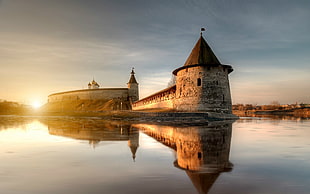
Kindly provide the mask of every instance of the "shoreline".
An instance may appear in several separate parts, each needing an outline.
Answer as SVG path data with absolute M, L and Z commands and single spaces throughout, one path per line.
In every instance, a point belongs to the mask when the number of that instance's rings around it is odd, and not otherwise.
M 270 114 L 253 114 L 233 116 L 232 118 L 225 118 L 227 119 L 210 117 L 209 114 L 211 113 L 203 113 L 199 112 L 195 113 L 183 112 L 149 112 L 127 111 L 115 111 L 93 112 L 40 112 L 31 112 L 20 114 L 0 114 L 0 117 L 9 117 L 40 118 L 49 118 L 53 119 L 64 118 L 72 119 L 76 118 L 87 119 L 99 119 L 110 122 L 118 122 L 134 124 L 139 124 L 143 123 L 148 124 L 173 125 L 183 125 L 187 126 L 198 125 L 207 125 L 211 123 L 218 122 L 234 122 L 240 119 L 242 120 L 247 119 L 269 119 L 292 120 L 309 120 L 310 118 L 308 115 L 307 117 L 301 116 L 288 115 Z
M 206 123 L 214 121 L 236 120 L 240 118 L 232 114 L 217 113 L 209 112 L 158 112 L 136 111 L 115 111 L 85 112 L 47 112 L 33 111 L 35 112 L 30 112 L 22 114 L 13 114 L 16 116 L 54 116 L 85 117 L 97 117 L 102 119 L 114 121 L 118 121 L 123 120 L 121 121 L 140 122 L 153 122 L 157 123 L 161 122 L 166 123 L 178 123 L 189 124 Z

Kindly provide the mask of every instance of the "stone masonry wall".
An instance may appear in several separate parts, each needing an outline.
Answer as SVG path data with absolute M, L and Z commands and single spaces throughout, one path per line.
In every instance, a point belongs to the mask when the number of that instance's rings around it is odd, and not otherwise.
M 48 96 L 48 102 L 57 102 L 69 100 L 92 100 L 107 99 L 111 99 L 120 98 L 127 99 L 128 97 L 128 88 L 106 88 L 102 89 L 92 89 L 78 90 L 65 92 L 52 94 Z
M 188 112 L 214 112 L 232 114 L 231 105 L 231 97 L 228 76 L 228 69 L 223 65 L 211 67 L 199 66 L 182 69 L 177 73 L 176 82 L 176 86 L 171 87 L 154 94 L 139 101 L 133 104 L 133 110 L 153 109 L 162 108 L 176 109 L 176 110 Z
M 176 94 L 175 107 L 177 110 L 188 111 L 197 111 L 199 107 L 202 94 L 202 88 L 201 86 L 197 86 L 198 82 L 197 83 L 198 78 L 202 78 L 203 74 L 202 69 L 200 70 L 201 67 L 191 67 L 193 68 L 188 68 L 181 70 L 177 73 L 176 82 Z
M 157 102 L 151 103 L 153 102 L 145 104 L 141 106 L 137 106 L 133 107 L 133 110 L 137 110 L 150 109 L 173 109 L 174 104 L 172 100 L 169 100 L 165 101 Z
M 228 75 L 228 70 L 223 66 L 209 67 L 201 66 L 192 67 L 180 70 L 177 74 L 176 89 L 175 109 L 185 111 L 205 111 L 231 113 L 231 100 L 229 84 Z
M 171 87 L 156 93 L 152 95 L 138 101 L 132 104 L 132 109 L 134 110 L 153 109 L 159 109 L 157 108 L 164 109 L 172 109 L 174 108 L 175 90 L 175 86 L 173 86 Z
M 139 88 L 137 83 L 128 83 L 128 94 L 131 99 L 132 102 L 138 101 L 139 99 Z

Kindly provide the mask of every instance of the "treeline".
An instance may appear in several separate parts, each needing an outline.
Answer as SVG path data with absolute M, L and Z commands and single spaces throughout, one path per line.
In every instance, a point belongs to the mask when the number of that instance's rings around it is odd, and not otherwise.
M 15 102 L 3 100 L 0 100 L 0 114 L 23 114 L 29 112 L 31 108 L 29 106 L 25 105 Z
M 250 116 L 252 117 L 265 115 L 274 116 L 289 116 L 303 118 L 310 118 L 310 104 L 303 104 L 305 103 L 297 104 L 299 103 L 291 104 L 281 105 L 278 103 L 272 103 L 269 105 L 263 105 L 243 104 L 237 104 L 233 105 L 233 114 L 237 115 L 238 116 L 246 116 L 244 117 Z
M 265 111 L 282 110 L 290 110 L 306 108 L 310 108 L 310 104 L 300 103 L 299 105 L 298 103 L 292 104 L 288 104 L 282 105 L 276 102 L 272 102 L 271 104 L 267 105 L 262 105 L 244 104 L 236 104 L 232 106 L 232 109 L 236 111 L 248 111 L 252 110 L 259 111 Z

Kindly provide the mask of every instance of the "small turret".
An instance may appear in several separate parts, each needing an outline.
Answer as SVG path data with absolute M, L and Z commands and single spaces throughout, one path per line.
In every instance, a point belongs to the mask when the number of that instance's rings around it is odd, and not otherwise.
M 129 97 L 132 103 L 133 102 L 138 101 L 139 99 L 139 90 L 138 85 L 139 85 L 134 75 L 135 74 L 134 69 L 133 67 L 131 73 L 131 74 L 128 84 L 127 82 Z

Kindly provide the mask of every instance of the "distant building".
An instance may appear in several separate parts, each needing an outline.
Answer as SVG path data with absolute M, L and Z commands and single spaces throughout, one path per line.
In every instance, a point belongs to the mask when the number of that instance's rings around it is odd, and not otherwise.
M 99 89 L 99 87 L 100 87 L 98 83 L 93 79 L 92 82 L 89 82 L 88 87 L 88 89 Z

